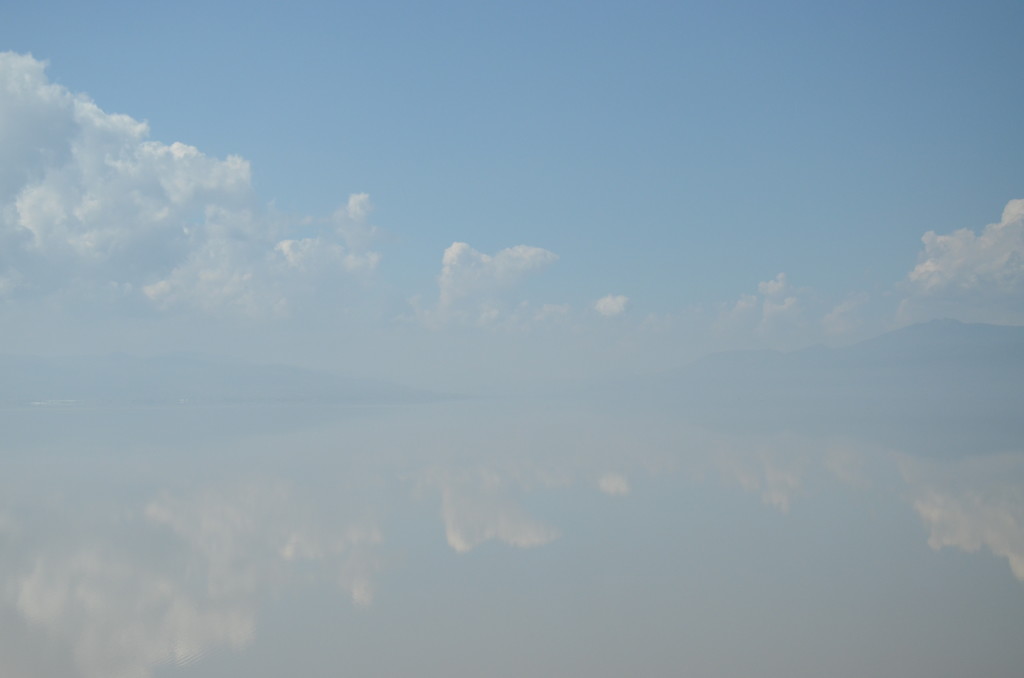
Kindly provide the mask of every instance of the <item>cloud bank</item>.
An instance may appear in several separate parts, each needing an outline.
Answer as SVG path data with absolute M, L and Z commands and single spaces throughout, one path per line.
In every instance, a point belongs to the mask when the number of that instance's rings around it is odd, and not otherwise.
M 342 356 L 361 354 L 359 369 L 401 372 L 381 350 L 381 324 L 407 344 L 391 352 L 414 355 L 426 345 L 432 362 L 441 363 L 431 343 L 440 339 L 405 331 L 410 323 L 467 337 L 483 328 L 508 335 L 480 347 L 472 369 L 465 349 L 451 348 L 451 364 L 464 371 L 492 369 L 494 354 L 522 356 L 521 364 L 539 365 L 546 355 L 552 364 L 544 373 L 600 370 L 663 367 L 715 350 L 753 348 L 795 349 L 823 340 L 838 341 L 880 333 L 896 325 L 944 317 L 976 322 L 1024 323 L 1024 200 L 1009 200 L 999 221 L 977 232 L 965 228 L 948 234 L 924 233 L 919 260 L 901 281 L 884 281 L 870 291 L 843 291 L 830 300 L 810 287 L 795 287 L 783 272 L 725 304 L 718 298 L 697 300 L 687 309 L 664 307 L 638 323 L 626 312 L 634 301 L 622 294 L 599 295 L 569 286 L 531 298 L 536 276 L 559 261 L 558 253 L 525 243 L 486 253 L 459 239 L 443 250 L 435 280 L 426 272 L 418 289 L 396 289 L 375 282 L 382 262 L 369 194 L 354 192 L 329 216 L 282 215 L 255 193 L 250 164 L 241 156 L 214 157 L 191 145 L 151 140 L 149 126 L 127 115 L 107 113 L 89 98 L 48 80 L 45 63 L 28 55 L 0 54 L 0 310 L 8 331 L 4 349 L 39 350 L 41 335 L 54 344 L 47 350 L 78 351 L 86 344 L 137 352 L 142 337 L 149 344 L 191 342 L 221 352 L 244 341 L 266 361 L 294 360 L 296 345 L 326 344 L 316 332 L 327 332 L 336 343 L 349 342 L 348 352 L 324 352 L 317 357 L 345 370 L 352 366 Z M 280 333 L 274 348 L 255 347 L 256 326 Z M 523 344 L 514 335 L 536 328 L 539 341 Z M 195 321 L 227 317 L 212 330 Z M 109 319 L 123 323 L 115 330 L 100 330 Z M 588 285 L 604 287 L 599 269 Z M 581 350 L 581 335 L 594 348 Z M 441 377 L 457 369 L 440 367 Z M 276 322 L 296 318 L 311 322 Z
M 0 298 L 15 299 L 70 296 L 78 303 L 88 300 L 142 305 L 162 309 L 183 308 L 205 312 L 232 312 L 252 317 L 287 314 L 290 297 L 300 292 L 302 278 L 358 274 L 373 270 L 380 256 L 365 249 L 367 229 L 362 226 L 370 210 L 368 195 L 356 193 L 333 219 L 319 223 L 279 216 L 259 202 L 252 187 L 250 163 L 237 155 L 218 160 L 185 143 L 167 144 L 149 139 L 149 126 L 126 115 L 106 113 L 86 96 L 49 82 L 44 63 L 26 55 L 4 53 L 0 55 L 0 146 L 5 150 L 0 165 Z

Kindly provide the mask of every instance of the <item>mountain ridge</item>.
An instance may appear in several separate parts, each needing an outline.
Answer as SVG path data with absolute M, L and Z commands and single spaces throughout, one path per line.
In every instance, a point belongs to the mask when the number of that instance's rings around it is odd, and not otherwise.
M 625 387 L 622 395 L 653 406 L 667 406 L 682 419 L 720 429 L 762 431 L 788 429 L 875 438 L 903 447 L 930 446 L 947 454 L 960 454 L 971 448 L 993 451 L 1024 447 L 1024 327 L 960 323 L 956 321 L 935 321 L 902 328 L 846 347 L 834 348 L 816 346 L 789 352 L 759 350 L 718 353 Z
M 440 394 L 411 388 L 381 380 L 354 377 L 286 365 L 251 363 L 233 358 L 183 352 L 147 357 L 141 357 L 120 353 L 92 356 L 41 357 L 0 354 L 0 405 L 167 404 L 349 402 L 412 402 L 441 398 Z

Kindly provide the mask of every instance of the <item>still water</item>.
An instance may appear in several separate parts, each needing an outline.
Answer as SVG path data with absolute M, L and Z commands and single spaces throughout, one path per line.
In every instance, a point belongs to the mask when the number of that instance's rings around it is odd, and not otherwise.
M 1024 447 L 930 455 L 927 425 L 912 450 L 878 435 L 701 426 L 681 419 L 670 407 L 631 407 L 560 400 L 468 400 L 378 407 L 212 406 L 89 408 L 60 403 L 0 409 L 0 675 L 12 678 L 143 678 L 151 676 L 739 676 L 1021 676 L 1024 654 Z

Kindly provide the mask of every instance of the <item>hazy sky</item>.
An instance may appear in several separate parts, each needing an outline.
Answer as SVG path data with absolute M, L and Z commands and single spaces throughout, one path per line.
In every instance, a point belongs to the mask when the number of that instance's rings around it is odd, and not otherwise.
M 54 352 L 201 350 L 380 374 L 428 384 L 480 383 L 509 376 L 577 376 L 675 365 L 715 348 L 843 343 L 913 321 L 937 317 L 1024 324 L 1024 207 L 1020 156 L 1024 141 L 1020 3 L 859 3 L 844 8 L 818 3 L 263 3 L 183 2 L 156 8 L 130 3 L 10 3 L 0 11 L 0 111 L 0 352 Z

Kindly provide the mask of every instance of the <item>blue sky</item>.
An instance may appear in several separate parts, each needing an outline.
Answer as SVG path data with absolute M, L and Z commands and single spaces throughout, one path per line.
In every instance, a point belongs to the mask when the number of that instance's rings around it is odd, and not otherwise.
M 590 366 L 640 350 L 667 365 L 718 347 L 780 347 L 853 340 L 907 322 L 945 316 L 996 322 L 1024 323 L 1021 263 L 1005 252 L 1024 254 L 1018 212 L 1000 218 L 1009 201 L 1024 197 L 1020 156 L 1023 143 L 1020 34 L 1024 9 L 1019 3 L 689 3 L 249 3 L 207 2 L 152 7 L 126 3 L 21 3 L 0 10 L 0 49 L 48 61 L 47 80 L 89 97 L 100 109 L 148 123 L 147 141 L 188 144 L 212 162 L 238 155 L 248 163 L 247 209 L 267 210 L 249 229 L 281 228 L 268 245 L 340 230 L 332 215 L 355 194 L 369 194 L 366 210 L 350 220 L 366 236 L 342 245 L 373 271 L 355 282 L 327 276 L 296 284 L 284 314 L 219 329 L 218 337 L 274 333 L 339 341 L 374 328 L 370 342 L 446 343 L 445 338 L 513 317 L 561 314 L 571 319 L 557 341 L 572 354 L 580 336 L 609 346 Z M 61 284 L 40 285 L 40 257 L 19 260 L 8 242 L 6 306 L 6 324 L 20 328 L 0 349 L 70 351 L 75 346 L 37 340 L 54 327 L 126 350 L 158 349 L 151 336 L 199 337 L 224 312 L 207 303 L 149 308 L 61 301 Z M 467 305 L 459 322 L 426 318 L 438 303 L 443 251 L 460 241 L 484 258 L 520 244 L 552 254 L 497 272 L 495 260 L 471 259 L 456 277 Z M 164 246 L 154 242 L 131 254 L 132 294 L 167 277 L 158 269 Z M 1006 222 L 1000 237 L 983 242 L 948 241 L 926 254 L 921 237 Z M 240 280 L 257 280 L 240 251 L 204 254 L 233 260 Z M 613 319 L 595 311 L 595 302 L 607 295 L 628 297 Z M 490 328 L 481 356 L 519 339 Z M 908 277 L 929 260 L 939 267 L 937 283 Z M 36 177 L 8 189 L 3 202 L 9 208 Z M 211 339 L 181 342 L 206 351 L 232 344 Z M 129 278 L 92 270 L 95 279 L 124 285 Z M 751 307 L 761 319 L 733 323 L 732 315 Z M 26 135 L 8 117 L 6 143 Z M 68 329 L 71 304 L 87 319 Z M 177 329 L 150 332 L 170 314 Z M 8 233 L 24 233 L 25 225 L 8 216 Z M 193 216 L 224 196 L 192 204 Z M 125 195 L 114 190 L 98 198 L 115 203 Z M 127 214 L 115 204 L 106 219 Z

